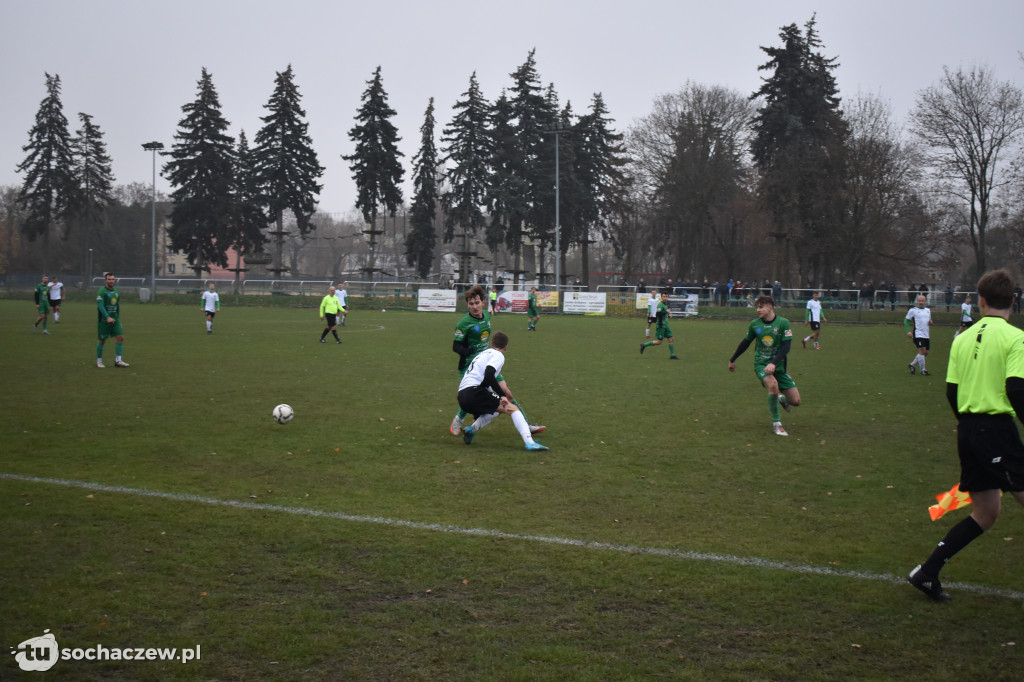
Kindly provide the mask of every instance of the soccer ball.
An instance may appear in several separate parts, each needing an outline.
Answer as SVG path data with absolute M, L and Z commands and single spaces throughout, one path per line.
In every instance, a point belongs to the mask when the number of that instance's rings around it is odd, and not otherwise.
M 280 424 L 285 424 L 291 421 L 294 417 L 294 411 L 292 407 L 287 404 L 278 404 L 273 410 L 272 414 L 275 421 Z

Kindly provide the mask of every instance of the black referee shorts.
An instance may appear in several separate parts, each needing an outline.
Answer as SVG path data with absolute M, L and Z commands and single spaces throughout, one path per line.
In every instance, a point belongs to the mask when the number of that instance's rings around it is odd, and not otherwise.
M 984 415 L 962 414 L 958 424 L 958 452 L 961 464 L 960 489 L 967 492 L 997 489 L 1014 492 L 1024 491 L 1024 445 L 1011 415 Z

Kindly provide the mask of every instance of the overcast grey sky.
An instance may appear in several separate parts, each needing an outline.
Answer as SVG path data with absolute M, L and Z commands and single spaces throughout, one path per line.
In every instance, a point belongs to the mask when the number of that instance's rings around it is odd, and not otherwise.
M 725 0 L 697 2 L 682 0 L 520 0 L 516 1 L 466 0 L 341 0 L 175 0 L 0 0 L 0 185 L 21 185 L 15 169 L 45 90 L 44 72 L 61 75 L 64 110 L 72 133 L 79 128 L 77 112 L 89 113 L 104 132 L 117 183 L 151 182 L 151 156 L 139 146 L 153 139 L 171 145 L 183 105 L 194 100 L 202 67 L 209 69 L 234 136 L 242 128 L 252 141 L 278 72 L 292 64 L 324 175 L 319 209 L 344 215 L 352 209 L 356 194 L 348 164 L 339 157 L 352 152 L 348 134 L 366 84 L 379 64 L 400 135 L 407 181 L 429 97 L 434 96 L 439 135 L 474 70 L 486 98 L 493 100 L 534 47 L 539 75 L 581 114 L 600 91 L 619 131 L 650 112 L 652 101 L 690 81 L 728 86 L 748 95 L 759 87 L 765 55 L 758 46 L 779 46 L 779 27 L 793 23 L 802 26 L 815 12 L 825 55 L 840 58 L 836 77 L 843 97 L 871 91 L 890 101 L 900 121 L 912 107 L 918 91 L 939 81 L 943 66 L 989 65 L 1000 79 L 1024 85 L 1024 3 L 1019 0 L 863 0 L 843 3 L 794 0 Z M 166 181 L 158 177 L 157 190 L 170 191 Z

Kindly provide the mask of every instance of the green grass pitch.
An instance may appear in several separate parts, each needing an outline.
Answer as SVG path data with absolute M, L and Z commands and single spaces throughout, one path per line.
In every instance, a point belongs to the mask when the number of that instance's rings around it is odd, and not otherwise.
M 1010 503 L 997 526 L 950 563 L 943 575 L 954 601 L 934 605 L 902 580 L 965 510 L 931 523 L 926 508 L 956 481 L 955 423 L 944 398 L 944 373 L 953 327 L 934 326 L 928 377 L 911 376 L 906 366 L 915 352 L 898 325 L 825 324 L 819 352 L 799 347 L 807 328 L 797 323 L 790 367 L 805 404 L 782 417 L 790 437 L 772 435 L 764 390 L 756 383 L 749 349 L 731 375 L 726 365 L 750 318 L 673 320 L 678 363 L 663 345 L 640 354 L 642 318 L 543 316 L 535 333 L 527 333 L 525 315 L 498 315 L 493 326 L 511 335 L 504 374 L 531 421 L 550 427 L 536 438 L 551 451 L 529 454 L 506 416 L 494 421 L 468 446 L 448 433 L 458 380 L 450 342 L 457 315 L 356 309 L 341 332 L 342 345 L 317 343 L 322 326 L 314 309 L 224 307 L 208 337 L 199 305 L 124 305 L 126 369 L 114 369 L 110 342 L 104 370 L 95 368 L 95 311 L 73 301 L 49 336 L 32 335 L 30 302 L 0 301 L 0 456 L 2 643 L 9 649 L 49 628 L 61 647 L 202 647 L 199 661 L 59 661 L 46 679 L 768 680 L 1017 679 L 1023 662 L 1024 512 Z M 295 421 L 280 427 L 270 413 L 282 401 L 295 407 Z M 33 679 L 7 654 L 0 679 Z

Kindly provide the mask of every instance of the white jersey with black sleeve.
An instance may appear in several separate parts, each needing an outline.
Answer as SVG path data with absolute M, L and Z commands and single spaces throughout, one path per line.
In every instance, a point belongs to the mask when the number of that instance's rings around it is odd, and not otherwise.
M 459 391 L 484 384 L 487 366 L 493 367 L 495 376 L 500 374 L 505 359 L 503 353 L 493 348 L 488 348 L 475 356 L 463 376 L 459 386 Z

